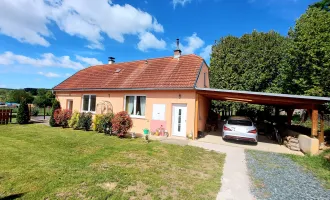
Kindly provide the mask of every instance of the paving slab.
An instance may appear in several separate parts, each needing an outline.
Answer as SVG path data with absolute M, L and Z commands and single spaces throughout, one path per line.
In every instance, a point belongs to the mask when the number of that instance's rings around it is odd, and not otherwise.
M 225 153 L 226 157 L 224 166 L 223 175 L 221 179 L 221 183 L 222 185 L 220 190 L 217 196 L 217 200 L 250 200 L 255 199 L 250 191 L 250 182 L 246 165 L 245 154 L 244 149 L 242 148 L 227 146 L 216 144 L 208 143 L 197 141 L 189 141 L 189 145 L 199 147 L 210 150 L 213 150 L 221 153 Z
M 262 135 L 259 135 L 259 140 L 258 144 L 254 144 L 249 142 L 238 141 L 232 140 L 228 140 L 224 141 L 221 136 L 209 134 L 210 135 L 207 135 L 203 138 L 198 139 L 198 141 L 208 143 L 217 144 L 225 146 L 229 146 L 241 148 L 246 149 L 256 150 L 263 151 L 288 154 L 299 155 L 303 156 L 304 154 L 300 151 L 294 151 L 289 149 L 283 145 L 280 145 L 274 142 L 269 140 L 266 136 Z

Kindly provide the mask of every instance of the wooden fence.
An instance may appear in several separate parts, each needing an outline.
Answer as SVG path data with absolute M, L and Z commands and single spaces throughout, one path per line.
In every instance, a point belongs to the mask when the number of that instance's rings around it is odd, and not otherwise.
M 0 107 L 0 124 L 9 124 L 7 123 L 11 122 L 12 118 L 12 109 L 5 108 L 7 109 L 1 109 Z

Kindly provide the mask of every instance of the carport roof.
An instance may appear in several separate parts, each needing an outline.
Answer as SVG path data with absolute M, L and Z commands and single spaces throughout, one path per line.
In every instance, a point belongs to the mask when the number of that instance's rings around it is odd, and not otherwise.
M 330 102 L 330 98 L 326 97 L 306 96 L 299 95 L 281 94 L 260 92 L 242 91 L 230 90 L 207 88 L 196 88 L 198 94 L 202 95 L 210 99 L 214 100 L 218 100 L 250 103 L 253 104 L 272 105 L 276 106 L 276 105 L 285 107 L 296 108 L 312 109 L 316 106 L 321 105 L 327 102 Z

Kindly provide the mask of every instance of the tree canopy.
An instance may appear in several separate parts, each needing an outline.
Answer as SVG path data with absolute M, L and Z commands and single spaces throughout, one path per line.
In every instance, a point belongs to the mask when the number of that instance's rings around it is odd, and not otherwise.
M 318 8 L 326 11 L 330 11 L 330 0 L 322 0 L 322 1 L 314 3 L 315 4 L 310 5 L 310 8 Z
M 14 103 L 20 103 L 23 98 L 25 99 L 27 103 L 32 103 L 34 99 L 34 97 L 30 94 L 32 93 L 27 92 L 22 89 L 18 89 L 20 90 L 12 90 L 9 92 L 7 101 Z
M 287 36 L 283 36 L 278 33 L 271 31 L 266 33 L 254 31 L 250 34 L 245 34 L 241 37 L 229 36 L 223 37 L 213 45 L 212 49 L 210 65 L 210 84 L 213 88 L 249 91 L 283 93 L 317 96 L 330 96 L 330 79 L 328 78 L 330 71 L 330 0 L 323 0 L 309 6 L 305 13 L 297 20 L 295 26 L 290 29 Z M 223 102 L 214 102 L 213 106 L 226 105 L 237 105 L 233 103 Z M 241 104 L 239 108 L 250 107 Z
M 287 62 L 281 73 L 281 79 L 279 84 L 283 93 L 301 94 L 315 96 L 330 96 L 330 81 L 328 77 L 330 73 L 330 12 L 312 7 L 307 10 L 297 21 L 295 27 L 289 31 L 289 36 L 290 42 L 286 51 L 287 58 Z
M 34 104 L 38 106 L 39 107 L 52 106 L 52 103 L 55 97 L 52 93 L 52 91 L 44 89 L 38 89 L 37 91 L 37 95 L 34 100 L 33 103 Z
M 254 31 L 250 34 L 246 34 L 241 37 L 228 36 L 222 38 L 213 46 L 210 64 L 210 81 L 211 87 L 216 88 L 237 90 L 260 91 L 266 91 L 270 89 L 275 79 L 277 78 L 282 61 L 285 56 L 284 51 L 286 40 L 286 38 L 273 31 L 266 33 Z

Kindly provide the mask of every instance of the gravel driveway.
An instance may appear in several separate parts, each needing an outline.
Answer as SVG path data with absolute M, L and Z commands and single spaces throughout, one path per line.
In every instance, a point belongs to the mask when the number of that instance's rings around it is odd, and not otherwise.
M 310 200 L 314 199 L 321 200 L 329 199 L 330 195 L 330 191 L 323 188 L 318 180 L 310 173 L 288 158 L 280 154 L 255 151 L 246 151 L 246 157 L 248 172 L 250 176 L 252 184 L 252 194 L 258 199 L 284 200 L 282 199 L 299 200 L 306 199 Z

